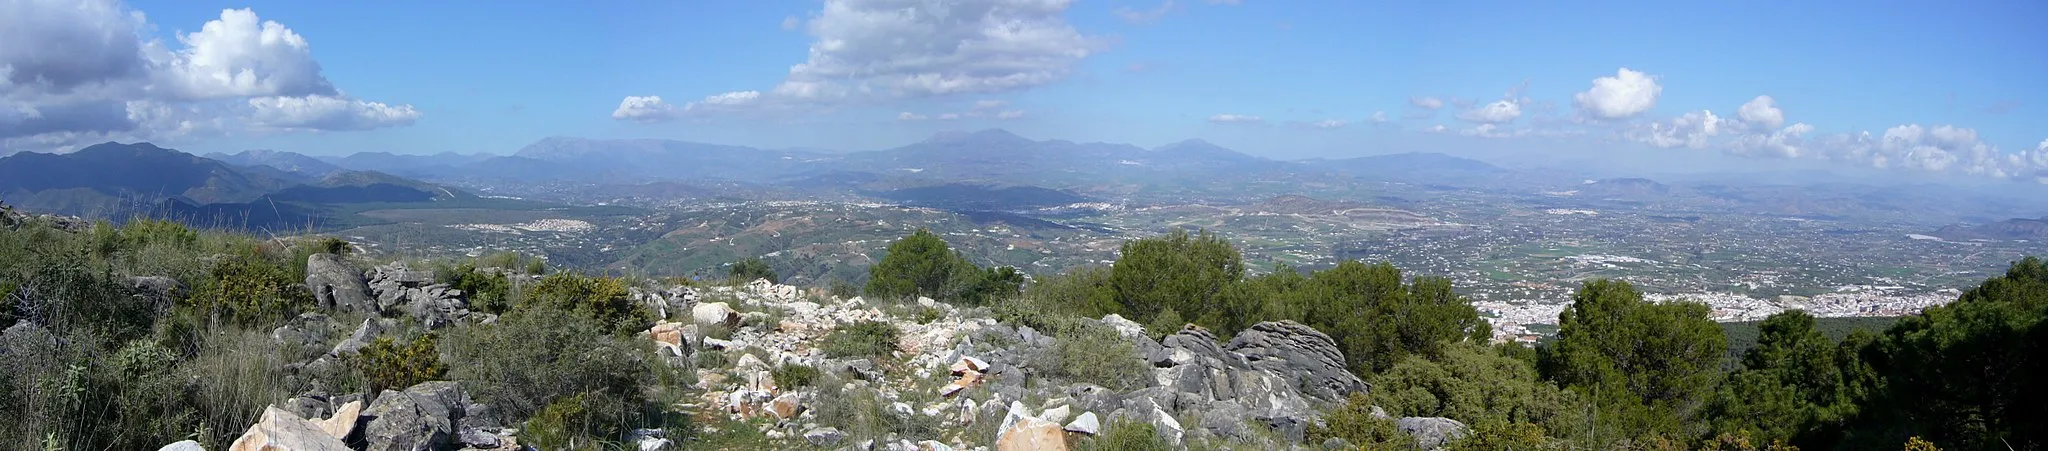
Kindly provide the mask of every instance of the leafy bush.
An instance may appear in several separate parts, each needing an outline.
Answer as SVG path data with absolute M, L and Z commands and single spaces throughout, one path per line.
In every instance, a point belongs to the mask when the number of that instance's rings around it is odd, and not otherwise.
M 401 345 L 389 337 L 379 337 L 367 346 L 361 349 L 359 369 L 369 384 L 369 393 L 379 393 L 388 389 L 402 390 L 420 383 L 440 379 L 446 371 L 446 367 L 440 362 L 433 334 L 415 336 L 409 343 Z
M 813 367 L 788 363 L 784 363 L 772 369 L 771 374 L 776 387 L 783 389 L 794 389 L 812 386 L 820 375 L 820 371 Z
M 887 357 L 897 350 L 900 339 L 901 331 L 890 323 L 877 321 L 861 321 L 833 330 L 824 337 L 821 347 L 828 355 L 835 358 L 852 357 Z
M 637 410 L 643 407 L 627 405 L 625 400 L 619 399 L 605 392 L 584 392 L 554 400 L 527 421 L 520 431 L 521 443 L 549 450 L 585 450 L 618 449 L 625 433 L 635 425 L 622 409 Z
M 217 316 L 233 319 L 237 323 L 251 325 L 272 323 L 288 318 L 313 304 L 312 294 L 303 288 L 302 281 L 291 280 L 291 271 L 280 265 L 253 255 L 242 255 L 221 260 L 215 265 L 210 279 L 198 286 L 187 300 L 193 306 Z
M 891 244 L 882 259 L 870 268 L 870 278 L 865 290 L 867 295 L 880 298 L 928 297 L 945 302 L 977 305 L 1016 295 L 1024 277 L 1013 268 L 980 268 L 955 251 L 942 239 L 928 230 L 921 229 Z
M 1419 356 L 1411 356 L 1370 379 L 1375 400 L 1393 416 L 1449 417 L 1475 425 L 1526 423 L 1557 431 L 1575 431 L 1580 421 L 1574 416 L 1583 406 L 1574 392 L 1561 390 L 1554 385 L 1540 380 L 1533 365 L 1498 353 L 1493 349 L 1474 343 L 1460 343 L 1450 347 L 1441 360 L 1432 360 Z
M 449 378 L 460 382 L 478 401 L 490 405 L 498 419 L 510 424 L 530 417 L 558 399 L 590 392 L 595 399 L 616 400 L 618 405 L 606 409 L 635 411 L 651 403 L 643 391 L 674 370 L 652 357 L 658 355 L 649 340 L 611 333 L 612 328 L 588 316 L 575 314 L 544 303 L 509 311 L 498 323 L 455 329 L 443 343 L 449 355 Z M 655 422 L 653 417 L 637 416 L 628 419 L 641 422 Z
M 1371 399 L 1363 393 L 1354 393 L 1340 406 L 1325 415 L 1325 425 L 1311 426 L 1307 435 L 1310 443 L 1320 443 L 1329 438 L 1340 438 L 1355 446 L 1371 449 L 1409 449 L 1414 447 L 1414 440 L 1408 435 L 1399 431 L 1393 420 L 1374 417 L 1371 408 Z
M 776 283 L 781 282 L 774 270 L 766 261 L 756 257 L 742 260 L 731 264 L 728 273 L 728 279 L 734 283 L 744 283 L 759 279 L 766 279 L 771 282 Z
M 1051 375 L 1094 384 L 1120 391 L 1142 387 L 1150 375 L 1150 366 L 1137 355 L 1134 345 L 1110 327 L 1091 322 L 1087 322 L 1056 332 L 1057 341 L 1054 346 L 1038 356 L 1036 367 L 1046 369 Z
M 1111 267 L 1110 284 L 1118 302 L 1134 321 L 1150 323 L 1157 314 L 1168 308 L 1175 308 L 1184 315 L 1208 311 L 1222 291 L 1242 278 L 1244 270 L 1241 254 L 1225 240 L 1205 230 L 1192 236 L 1185 229 L 1176 229 L 1164 236 L 1130 241 L 1123 245 L 1118 259 Z
M 623 279 L 608 277 L 593 277 L 572 273 L 559 273 L 542 279 L 526 290 L 520 308 L 545 308 L 578 313 L 608 326 L 608 330 L 629 333 L 648 329 L 654 321 L 653 314 L 644 306 L 633 300 Z
M 461 290 L 468 299 L 469 309 L 496 314 L 502 314 L 512 308 L 511 285 L 508 277 L 499 272 L 479 270 L 479 265 L 464 262 L 447 271 L 438 272 L 441 283 L 449 284 L 451 288 Z
M 1712 391 L 1726 343 L 1720 327 L 1710 320 L 1706 305 L 1693 303 L 1649 304 L 1633 286 L 1622 281 L 1596 280 L 1583 285 L 1574 296 L 1574 304 L 1560 315 L 1558 338 L 1540 351 L 1544 377 L 1588 397 L 1602 413 L 1598 430 L 1603 434 L 1619 434 L 1600 438 L 1603 443 L 1621 438 L 1681 434 Z

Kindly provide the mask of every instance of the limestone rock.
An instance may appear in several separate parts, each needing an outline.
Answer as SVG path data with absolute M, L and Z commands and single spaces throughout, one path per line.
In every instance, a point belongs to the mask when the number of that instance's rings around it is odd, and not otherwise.
M 1369 390 L 1368 385 L 1346 369 L 1346 358 L 1330 337 L 1308 326 L 1292 321 L 1258 323 L 1236 335 L 1227 346 L 1230 351 L 1243 355 L 1253 367 L 1269 371 L 1289 380 L 1302 381 L 1303 394 L 1326 402 L 1341 402 L 1350 394 Z
M 1098 434 L 1101 428 L 1100 420 L 1094 412 L 1084 412 L 1072 421 L 1067 423 L 1063 428 L 1064 431 L 1093 435 Z
M 316 300 L 321 307 L 347 311 L 375 311 L 377 305 L 371 295 L 369 286 L 359 272 L 349 267 L 338 255 L 327 253 L 318 253 L 308 257 L 306 265 L 306 274 L 305 287 L 314 294 Z
M 1404 417 L 1396 420 L 1396 425 L 1399 430 L 1414 437 L 1419 448 L 1424 449 L 1435 449 L 1441 447 L 1450 442 L 1465 437 L 1469 432 L 1469 428 L 1461 422 L 1447 418 L 1439 417 Z
M 775 398 L 770 404 L 770 412 L 779 420 L 787 420 L 795 417 L 803 412 L 804 408 L 801 396 L 795 393 L 785 393 Z
M 1060 425 L 1037 418 L 1029 414 L 1020 402 L 1013 401 L 999 430 L 995 445 L 996 451 L 1062 451 L 1066 449 L 1063 430 Z
M 832 447 L 845 438 L 845 434 L 836 428 L 827 427 L 808 430 L 803 435 L 804 439 L 814 446 L 823 447 Z
M 165 445 L 156 451 L 206 451 L 198 442 L 190 440 L 186 440 Z
M 320 428 L 334 438 L 345 440 L 355 429 L 361 413 L 363 405 L 360 400 L 346 402 L 330 417 L 316 422 Z
M 730 327 L 737 326 L 742 316 L 726 303 L 722 302 L 699 304 L 692 308 L 692 318 L 695 323 L 706 326 L 715 325 L 724 325 Z
M 389 319 L 375 318 L 368 318 L 348 337 L 328 353 L 333 356 L 343 356 L 357 354 L 362 348 L 367 346 L 387 330 L 395 327 L 395 321 Z
M 267 407 L 260 420 L 230 445 L 227 451 L 274 451 L 279 450 L 302 451 L 349 451 L 348 447 L 340 440 L 330 436 L 316 425 L 291 413 L 275 407 Z
M 365 451 L 407 451 L 425 449 L 441 449 L 449 446 L 454 438 L 457 423 L 464 415 L 464 407 L 469 404 L 457 383 L 446 381 L 434 381 L 413 386 L 402 392 L 386 390 L 360 416 L 370 418 L 364 430 Z
M 665 322 L 654 325 L 649 331 L 649 335 L 661 349 L 678 357 L 686 355 L 689 348 L 686 346 L 687 340 L 684 330 L 684 324 L 679 322 Z

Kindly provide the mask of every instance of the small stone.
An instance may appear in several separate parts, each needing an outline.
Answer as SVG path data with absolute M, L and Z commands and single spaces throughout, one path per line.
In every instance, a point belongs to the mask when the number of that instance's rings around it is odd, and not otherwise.
M 1095 413 L 1091 412 L 1084 412 L 1075 419 L 1064 426 L 1063 430 L 1071 432 L 1094 435 L 1100 432 L 1100 421 Z
M 812 445 L 822 447 L 829 447 L 834 445 L 845 438 L 845 434 L 836 428 L 824 427 L 809 430 L 803 434 L 804 439 Z

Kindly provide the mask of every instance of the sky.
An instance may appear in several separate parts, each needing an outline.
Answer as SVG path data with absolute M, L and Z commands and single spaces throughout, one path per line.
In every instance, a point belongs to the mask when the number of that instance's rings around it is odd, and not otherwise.
M 911 143 L 939 131 L 1003 128 L 1031 138 L 1128 143 L 1149 147 L 1194 138 L 1273 158 L 1338 157 L 1416 151 L 1604 157 L 1646 162 L 1712 160 L 1743 168 L 1828 167 L 2048 183 L 2048 31 L 2048 2 L 1411 2 L 1236 0 L 894 0 L 615 2 L 283 2 L 0 0 L 0 151 L 64 151 L 103 141 L 148 141 L 197 153 L 269 148 L 323 156 L 356 152 L 508 154 L 543 137 L 660 138 L 761 147 L 872 150 Z

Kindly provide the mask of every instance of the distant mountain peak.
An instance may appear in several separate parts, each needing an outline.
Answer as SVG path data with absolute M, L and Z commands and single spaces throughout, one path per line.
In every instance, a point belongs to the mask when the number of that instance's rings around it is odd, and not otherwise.
M 1220 148 L 1222 147 L 1199 138 L 1191 138 L 1162 146 L 1156 149 L 1161 151 L 1179 148 L 1203 147 L 1212 148 Z
M 964 131 L 946 131 L 936 133 L 924 141 L 927 143 L 953 143 L 966 142 L 991 143 L 1027 143 L 1035 141 L 1000 128 L 991 128 L 972 132 Z

